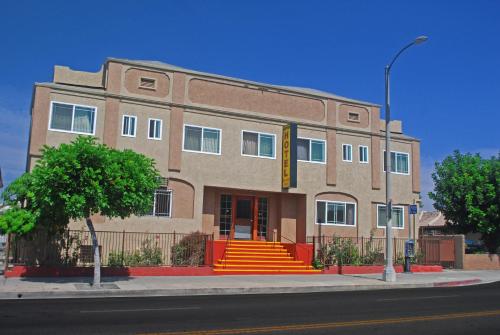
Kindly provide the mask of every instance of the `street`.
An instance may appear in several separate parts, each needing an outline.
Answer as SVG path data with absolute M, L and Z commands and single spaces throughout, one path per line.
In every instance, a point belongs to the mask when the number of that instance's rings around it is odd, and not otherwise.
M 0 334 L 169 334 L 176 333 L 199 334 L 394 334 L 500 334 L 500 283 L 498 283 L 461 287 L 405 289 L 302 294 L 218 296 L 162 297 L 90 299 L 24 300 L 4 300 L 0 302 Z

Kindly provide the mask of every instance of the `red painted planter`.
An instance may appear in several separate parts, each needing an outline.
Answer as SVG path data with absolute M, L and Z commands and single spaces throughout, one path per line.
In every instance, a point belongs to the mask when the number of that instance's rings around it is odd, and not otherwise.
M 122 267 L 103 267 L 101 270 L 101 276 L 206 276 L 213 275 L 212 267 Z M 6 278 L 18 277 L 86 277 L 93 276 L 93 267 L 56 267 L 42 266 L 38 267 L 34 266 L 15 266 L 4 273 Z
M 323 270 L 323 274 L 342 274 L 346 275 L 351 274 L 382 274 L 384 270 L 384 265 L 361 265 L 357 266 L 351 265 L 344 265 L 342 266 L 331 266 Z M 421 272 L 442 272 L 443 270 L 442 266 L 436 265 L 412 265 L 410 270 L 414 273 Z M 405 270 L 402 265 L 395 265 L 394 268 L 397 273 L 401 273 Z

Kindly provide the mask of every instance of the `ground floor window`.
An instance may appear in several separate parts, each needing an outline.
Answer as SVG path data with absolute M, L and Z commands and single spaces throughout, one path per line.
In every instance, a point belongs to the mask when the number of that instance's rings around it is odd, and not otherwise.
M 356 224 L 356 207 L 355 203 L 342 202 L 328 201 L 318 200 L 316 203 L 316 224 L 329 224 L 336 225 L 355 226 Z
M 392 227 L 396 229 L 404 229 L 404 206 L 392 206 Z M 377 228 L 385 228 L 387 224 L 387 220 L 386 207 L 385 205 L 377 205 Z
M 231 195 L 221 195 L 220 202 L 219 228 L 221 230 L 219 231 L 220 235 L 229 235 L 231 227 L 232 219 L 232 200 Z
M 171 217 L 172 201 L 172 190 L 163 187 L 156 190 L 154 196 L 154 201 L 153 208 L 150 214 L 156 216 Z
M 268 199 L 266 198 L 258 198 L 258 236 L 266 238 L 267 236 L 268 211 Z

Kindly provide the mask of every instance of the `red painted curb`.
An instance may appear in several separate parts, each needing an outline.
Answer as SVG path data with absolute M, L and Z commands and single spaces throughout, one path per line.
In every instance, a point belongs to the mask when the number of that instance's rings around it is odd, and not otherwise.
M 446 282 L 442 282 L 434 283 L 434 287 L 450 287 L 468 285 L 473 284 L 477 284 L 483 282 L 479 279 L 472 279 L 468 280 L 454 281 Z

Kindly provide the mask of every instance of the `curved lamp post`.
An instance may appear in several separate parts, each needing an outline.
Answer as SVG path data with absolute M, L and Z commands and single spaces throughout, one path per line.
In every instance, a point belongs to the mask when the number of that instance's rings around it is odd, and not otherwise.
M 412 46 L 420 44 L 428 40 L 428 36 L 420 36 L 404 47 L 397 53 L 389 64 L 385 68 L 385 123 L 386 127 L 385 138 L 386 186 L 386 261 L 383 276 L 383 281 L 392 282 L 396 281 L 396 273 L 393 266 L 393 250 L 392 227 L 392 218 L 391 171 L 390 139 L 390 78 L 390 71 L 394 63 L 403 52 Z

